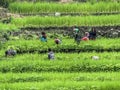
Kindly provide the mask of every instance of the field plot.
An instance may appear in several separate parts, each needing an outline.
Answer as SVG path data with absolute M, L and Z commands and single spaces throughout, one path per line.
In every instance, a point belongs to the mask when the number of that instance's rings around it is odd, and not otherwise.
M 38 3 L 26 2 L 20 3 L 22 2 L 14 2 L 16 3 L 11 3 L 9 6 L 9 8 L 11 12 L 20 13 L 25 13 L 29 14 L 34 13 L 38 14 L 41 13 L 53 13 L 57 12 L 66 13 L 79 13 L 84 14 L 99 13 L 105 13 L 110 12 L 108 13 L 120 12 L 120 3 L 112 2 L 101 2 L 93 4 L 91 3 L 73 3 L 69 4 L 71 3 L 67 4 L 53 3 Z M 107 8 L 106 6 L 107 3 Z
M 19 27 L 24 27 L 22 26 L 26 27 L 28 26 L 35 27 L 42 27 L 57 26 L 55 27 L 64 26 L 72 26 L 76 25 L 81 26 L 115 26 L 120 25 L 120 18 L 119 20 L 120 15 L 113 15 L 105 16 L 107 15 L 104 15 L 100 16 L 74 16 L 76 17 L 70 16 L 55 17 L 49 16 L 51 17 L 45 17 L 33 16 L 29 16 L 21 18 L 13 18 L 11 22 L 13 24 L 14 24 Z
M 63 37 L 62 42 L 60 45 L 57 45 L 54 43 L 54 39 L 48 39 L 48 42 L 43 43 L 38 40 L 15 40 L 15 41 L 13 40 L 9 41 L 5 44 L 4 45 L 3 47 L 7 49 L 7 47 L 12 46 L 20 53 L 29 52 L 27 53 L 34 52 L 45 52 L 49 49 L 47 48 L 52 48 L 54 51 L 59 52 L 73 52 L 71 51 L 76 52 L 74 51 L 78 52 L 82 52 L 80 51 L 87 52 L 96 51 L 100 52 L 105 51 L 120 51 L 120 41 L 119 43 L 120 39 L 119 38 L 113 39 L 106 39 L 104 38 L 100 39 L 95 40 L 97 41 L 92 41 L 84 42 L 86 41 L 81 41 L 79 45 L 76 44 L 74 40 L 75 39 L 64 39 Z
M 10 31 L 15 30 L 19 30 L 18 27 L 12 24 L 7 25 L 5 24 L 0 23 L 0 32 L 5 31 L 7 31 L 12 30 Z
M 116 53 L 112 52 L 114 53 L 79 53 L 81 54 L 76 53 L 70 54 L 60 53 L 56 54 L 56 59 L 52 61 L 53 60 L 49 61 L 47 58 L 47 55 L 45 54 L 40 55 L 38 54 L 28 54 L 16 56 L 15 58 L 3 58 L 0 64 L 0 71 L 3 72 L 36 72 L 98 72 L 103 71 L 107 72 L 111 71 L 116 72 L 120 71 L 120 66 L 119 62 L 120 57 L 119 55 L 120 53 Z M 91 58 L 94 55 L 96 55 L 100 57 L 99 60 L 95 60 Z M 113 55 L 115 56 L 112 56 Z
M 119 90 L 120 88 L 120 4 L 119 0 L 74 0 L 71 2 L 61 2 L 58 0 L 0 0 L 0 6 L 4 6 L 0 8 L 0 52 L 0 90 Z M 95 36 L 92 40 L 90 36 L 93 29 Z M 54 58 L 50 59 L 49 56 L 51 52 Z M 60 43 L 56 43 L 56 39 L 59 39 Z M 87 39 L 88 40 L 83 40 L 84 35 Z M 79 40 L 80 42 L 78 44 L 78 36 L 80 36 Z M 2 10 L 5 10 L 4 14 L 2 14 Z M 47 41 L 43 41 L 43 35 L 45 40 Z M 86 33 L 90 34 L 87 37 Z M 5 15 L 4 18 L 1 17 L 3 15 Z M 51 48 L 53 50 L 49 52 Z
M 111 89 L 119 90 L 120 85 L 119 84 L 119 79 L 120 81 L 119 74 L 120 73 L 112 73 L 114 72 L 109 73 L 105 73 L 101 72 L 103 73 L 16 73 L 8 73 L 0 75 L 1 81 L 0 88 L 3 89 L 21 90 L 21 89 L 25 90 L 27 89 L 32 90 L 30 89 L 39 90 L 60 90 L 62 89 L 67 90 L 71 89 L 72 90 L 104 90 L 113 90 Z M 6 80 L 3 76 L 6 76 L 7 78 Z

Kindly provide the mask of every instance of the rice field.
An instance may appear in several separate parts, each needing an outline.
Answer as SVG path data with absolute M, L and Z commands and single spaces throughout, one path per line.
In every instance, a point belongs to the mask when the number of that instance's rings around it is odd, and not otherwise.
M 10 13 L 25 14 L 33 14 L 37 15 L 40 13 L 50 13 L 55 14 L 56 12 L 65 13 L 81 13 L 81 16 L 53 16 L 55 15 L 49 16 L 21 16 L 21 18 L 13 17 L 11 15 L 11 20 L 8 24 L 0 22 L 0 90 L 119 90 L 120 86 L 120 38 L 106 38 L 99 36 L 94 40 L 85 41 L 81 41 L 79 45 L 75 42 L 73 37 L 61 35 L 57 33 L 58 32 L 57 27 L 69 27 L 76 26 L 80 27 L 83 26 L 88 27 L 101 26 L 115 26 L 115 30 L 120 28 L 116 27 L 120 25 L 120 5 L 119 0 L 114 1 L 112 0 L 99 0 L 96 4 L 96 0 L 88 0 L 85 2 L 81 2 L 84 0 L 73 0 L 76 2 L 68 3 L 61 3 L 55 2 L 56 0 L 34 0 L 36 1 L 28 0 L 21 1 L 17 0 L 0 0 L 0 4 L 5 4 L 1 6 L 6 6 Z M 41 29 L 33 35 L 33 32 L 29 31 L 30 30 L 25 31 L 20 28 L 30 27 L 34 29 L 31 31 L 35 32 L 34 28 L 49 27 L 56 27 L 56 32 L 54 32 L 49 30 L 47 34 L 47 42 L 41 42 L 40 37 Z M 11 56 L 5 57 L 5 51 L 11 48 L 11 47 L 17 51 L 17 56 Z M 55 59 L 51 60 L 48 59 L 48 49 L 51 48 L 55 55 Z M 58 45 L 55 44 L 54 39 L 54 34 L 58 34 L 58 38 L 63 42 Z M 97 15 L 99 16 L 92 15 L 92 13 L 111 13 L 112 15 Z M 8 34 L 8 40 L 2 40 L 5 33 Z M 97 55 L 98 59 L 92 58 Z M 113 27 L 109 29 L 114 31 Z M 34 37 L 30 38 L 29 39 L 29 35 Z M 18 33 L 17 37 L 14 33 Z M 113 13 L 118 13 L 116 14 L 113 15 Z M 70 30 L 66 30 L 67 32 Z
M 47 54 L 48 53 L 41 53 L 41 54 L 37 52 L 31 53 L 25 53 L 19 54 L 14 57 L 5 57 L 4 54 L 5 50 L 10 46 L 12 46 L 15 48 L 22 47 L 19 49 L 24 50 L 31 50 L 29 49 L 37 50 L 44 49 L 43 45 L 44 46 L 47 45 L 46 51 L 50 46 L 53 50 L 55 46 L 57 51 L 58 49 L 62 45 L 61 49 L 66 47 L 67 48 L 71 48 L 73 44 L 75 49 L 75 47 L 81 48 L 79 47 L 84 47 L 87 45 L 88 47 L 93 46 L 93 47 L 98 45 L 99 46 L 95 48 L 98 50 L 98 47 L 101 47 L 101 45 L 109 50 L 113 48 L 120 49 L 120 47 L 119 38 L 113 39 L 108 39 L 104 38 L 98 39 L 94 41 L 90 41 L 86 42 L 82 41 L 80 45 L 77 46 L 74 42 L 74 40 L 69 38 L 65 38 L 62 40 L 62 44 L 58 46 L 56 46 L 53 39 L 48 38 L 48 42 L 42 42 L 38 40 L 26 40 L 22 39 L 18 40 L 11 40 L 3 44 L 2 48 L 0 52 L 0 89 L 3 90 L 33 90 L 110 90 L 114 89 L 115 90 L 119 90 L 120 84 L 119 85 L 120 77 L 119 79 L 120 73 L 120 52 L 116 52 L 112 51 L 108 52 L 98 52 L 94 51 L 90 52 L 70 53 L 56 53 L 55 51 L 55 59 L 53 60 L 49 60 Z M 98 56 L 99 58 L 98 60 L 94 60 L 91 56 Z M 65 45 L 69 45 L 69 47 L 67 46 Z
M 89 15 L 91 13 L 101 13 L 110 12 L 108 13 L 120 12 L 120 3 L 114 2 L 101 2 L 93 4 L 89 2 L 85 3 L 69 3 L 65 4 L 57 3 L 50 2 L 52 3 L 40 2 L 35 3 L 33 2 L 13 2 L 15 3 L 11 3 L 9 6 L 9 10 L 14 13 L 25 13 L 29 14 L 33 13 L 37 14 L 38 13 L 53 13 L 57 12 L 64 13 L 81 13 L 85 14 L 85 13 Z M 107 3 L 107 7 L 106 5 Z
M 21 29 L 19 28 L 32 27 L 66 27 L 64 26 L 71 27 L 76 25 L 81 26 L 119 26 L 120 24 L 120 18 L 119 20 L 120 15 L 112 15 L 106 16 L 108 15 L 104 15 L 100 16 L 73 16 L 75 17 L 71 16 L 67 16 L 57 17 L 50 16 L 46 17 L 38 16 L 30 16 L 19 18 L 12 18 L 11 22 L 8 24 L 6 24 L 0 23 L 0 31 L 14 31 L 12 30 L 17 31 Z
M 113 82 L 116 81 L 120 81 L 120 73 L 116 72 L 99 72 L 93 73 L 95 72 L 91 73 L 65 73 L 67 72 L 59 73 L 53 72 L 47 73 L 49 72 L 42 73 L 44 72 L 40 73 L 36 73 L 34 72 L 32 73 L 3 73 L 5 74 L 1 73 L 0 74 L 0 83 L 20 83 L 31 82 L 31 83 L 35 81 L 38 82 L 42 82 L 40 83 L 44 82 L 49 81 L 47 82 L 56 81 L 61 81 L 59 80 L 66 81 L 73 81 L 80 82 L 84 81 L 82 82 L 87 81 L 85 82 L 90 81 L 95 81 L 100 82 L 109 81 Z
M 1 90 L 6 89 L 19 90 L 23 89 L 24 90 L 29 89 L 40 90 L 38 89 L 45 90 L 57 90 L 62 89 L 67 90 L 71 89 L 72 90 L 102 90 L 111 90 L 111 88 L 117 90 L 119 90 L 119 83 L 120 79 L 119 76 L 120 66 L 119 61 L 120 57 L 119 52 L 113 52 L 107 53 L 109 52 L 99 53 L 94 52 L 90 53 L 64 53 L 56 53 L 55 56 L 56 59 L 51 61 L 47 60 L 47 54 L 26 54 L 18 55 L 14 57 L 10 57 L 6 58 L 2 57 L 0 62 L 0 88 Z M 96 55 L 100 57 L 100 59 L 98 60 L 92 60 L 91 56 L 94 56 L 92 55 Z
M 15 31 L 19 30 L 17 26 L 13 24 L 6 24 L 0 23 L 0 32 L 6 31 L 10 31 L 15 30 Z
M 72 26 L 76 25 L 81 26 L 115 26 L 120 25 L 120 18 L 119 20 L 120 15 L 112 15 L 106 16 L 108 15 L 104 15 L 102 16 L 74 16 L 76 17 L 70 16 L 54 17 L 51 16 L 50 18 L 49 16 L 47 17 L 31 16 L 20 18 L 13 18 L 11 22 L 13 24 L 19 27 L 29 27 L 27 26 L 32 27 L 44 27 L 55 26 L 53 27 L 57 26 L 55 27 L 62 26 Z
M 2 90 L 8 88 L 6 89 L 18 90 L 22 90 L 20 89 L 24 90 L 28 89 L 29 90 L 33 89 L 36 90 L 62 90 L 60 89 L 64 90 L 62 89 L 67 90 L 94 90 L 92 89 L 97 90 L 114 90 L 112 89 L 117 90 L 119 90 L 119 82 L 102 82 L 104 83 L 98 82 L 81 82 L 83 83 L 77 82 L 70 82 L 72 81 L 68 82 L 54 81 L 52 82 L 45 82 L 41 83 L 39 82 L 29 83 L 31 82 L 23 83 L 18 83 L 10 84 L 12 83 L 1 84 L 0 87 Z
M 74 39 L 69 39 L 71 38 L 66 39 L 62 39 L 62 43 L 60 45 L 56 45 L 54 41 L 54 39 L 50 39 L 49 37 L 48 42 L 44 42 L 43 44 L 40 40 L 26 40 L 22 39 L 18 40 L 12 40 L 6 43 L 2 46 L 5 50 L 6 49 L 11 46 L 15 48 L 19 53 L 30 52 L 43 52 L 48 50 L 48 48 L 52 48 L 54 51 L 59 52 L 70 52 L 72 50 L 73 52 L 84 51 L 84 52 L 87 51 L 87 52 L 92 51 L 96 51 L 100 52 L 105 51 L 119 51 L 120 49 L 120 40 L 119 38 L 113 39 L 103 39 L 105 38 L 98 39 L 94 41 L 90 41 L 86 42 L 85 41 L 81 41 L 79 45 L 77 45 L 74 41 Z
M 111 53 L 106 53 L 108 52 L 102 53 L 98 53 L 92 52 L 94 53 L 73 53 L 69 54 L 63 53 L 55 53 L 55 59 L 53 60 L 48 60 L 47 57 L 47 53 L 45 54 L 26 54 L 22 54 L 12 58 L 12 57 L 5 58 L 3 55 L 1 58 L 0 68 L 0 72 L 4 73 L 11 72 L 15 73 L 32 72 L 39 72 L 37 73 L 44 72 L 77 72 L 119 72 L 120 70 L 120 66 L 119 62 L 120 57 L 119 55 L 120 53 L 115 52 Z M 92 56 L 95 56 L 99 56 L 99 60 L 96 60 L 92 59 Z M 4 53 L 2 54 L 4 55 Z
M 99 90 L 113 90 L 111 89 L 119 90 L 119 82 L 120 78 L 119 77 L 119 73 L 113 73 L 115 72 L 107 73 L 103 72 L 100 72 L 96 73 L 12 73 L 0 74 L 0 80 L 1 78 L 0 84 L 1 82 L 0 86 L 1 90 L 6 89 L 19 90 L 23 89 L 24 90 L 29 89 L 40 90 L 60 90 L 62 89 L 67 90 L 71 89 L 72 90 L 92 90 L 90 89 Z

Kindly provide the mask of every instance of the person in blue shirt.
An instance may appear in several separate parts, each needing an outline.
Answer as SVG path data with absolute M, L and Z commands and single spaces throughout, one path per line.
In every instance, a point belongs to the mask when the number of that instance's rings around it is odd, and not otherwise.
M 11 48 L 5 51 L 5 55 L 6 57 L 9 56 L 15 56 L 17 54 L 16 50 L 14 50 L 11 46 Z
M 43 42 L 47 42 L 47 36 L 45 32 L 42 32 L 42 34 L 40 38 L 41 41 Z

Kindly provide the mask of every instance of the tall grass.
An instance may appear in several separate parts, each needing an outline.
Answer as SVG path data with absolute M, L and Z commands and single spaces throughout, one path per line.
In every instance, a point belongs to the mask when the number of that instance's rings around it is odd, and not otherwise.
M 57 62 L 62 61 L 60 62 L 64 61 L 62 62 L 67 61 L 65 62 L 73 61 L 73 62 L 77 61 L 77 62 L 81 61 L 81 62 L 85 60 L 85 62 L 89 61 L 93 61 L 92 58 L 92 56 L 98 56 L 99 58 L 99 60 L 103 60 L 101 61 L 97 61 L 99 62 L 103 63 L 101 62 L 103 61 L 104 64 L 104 60 L 106 62 L 111 62 L 109 63 L 116 61 L 114 62 L 119 62 L 120 57 L 119 55 L 120 53 L 118 52 L 106 52 L 100 53 L 92 52 L 88 52 L 84 53 L 86 52 L 82 52 L 80 53 L 55 53 L 55 58 L 56 62 L 59 61 Z M 48 61 L 47 54 L 48 53 L 43 54 L 39 54 L 35 53 L 36 54 L 31 54 L 27 53 L 29 54 L 24 54 L 20 55 L 22 54 L 15 56 L 17 57 L 11 58 L 4 58 L 6 57 L 1 58 L 1 60 L 5 60 L 3 59 L 11 61 L 17 61 L 18 59 L 18 62 L 22 60 L 23 61 Z M 1 54 L 4 55 L 4 52 Z M 1 62 L 2 64 L 2 61 Z
M 62 40 L 62 44 L 57 46 L 54 42 L 54 40 L 53 39 L 49 39 L 48 37 L 48 41 L 47 43 L 43 43 L 38 40 L 22 40 L 10 41 L 3 45 L 5 46 L 3 46 L 6 50 L 7 48 L 7 47 L 12 45 L 20 52 L 22 53 L 25 52 L 37 51 L 35 52 L 42 51 L 47 51 L 49 47 L 50 48 L 51 48 L 56 51 L 73 50 L 75 49 L 75 51 L 79 50 L 84 51 L 94 51 L 92 50 L 99 51 L 103 51 L 101 50 L 105 51 L 106 50 L 111 51 L 118 50 L 119 52 L 120 47 L 119 38 L 117 39 L 99 39 L 95 41 L 89 41 L 87 42 L 81 41 L 80 45 L 76 45 L 76 44 L 73 39 L 64 39 Z
M 76 13 L 74 12 L 81 13 L 88 13 L 86 14 L 93 13 L 97 13 L 104 12 L 102 13 L 106 12 L 110 13 L 115 12 L 120 12 L 120 3 L 112 2 L 101 2 L 93 4 L 89 3 L 90 2 L 86 3 L 71 3 L 67 4 L 53 3 L 41 3 L 37 2 L 39 3 L 25 2 L 13 2 L 15 3 L 11 3 L 9 6 L 9 10 L 12 12 L 17 13 L 31 13 L 29 14 L 34 13 L 49 13 L 53 12 L 52 13 L 56 12 L 67 13 L 67 12 L 72 13 Z
M 18 30 L 18 27 L 16 25 L 12 24 L 4 24 L 0 23 L 0 32 L 7 31 Z
M 78 16 L 74 17 L 70 16 L 56 17 L 46 17 L 32 16 L 20 18 L 14 18 L 11 23 L 17 25 L 15 26 L 24 27 L 31 26 L 42 27 L 57 26 L 55 27 L 60 26 L 75 26 L 73 25 L 82 26 L 106 26 L 110 25 L 111 26 L 120 25 L 120 18 L 119 20 L 120 15 L 112 15 L 106 16 L 108 15 L 104 16 L 105 15 L 101 16 Z
M 58 81 L 57 82 L 55 81 L 51 82 L 46 82 L 40 83 L 42 82 L 37 82 L 29 83 L 31 82 L 19 83 L 15 83 L 11 84 L 11 83 L 0 84 L 0 86 L 1 90 L 5 90 L 7 88 L 9 90 L 119 90 L 120 86 L 119 81 L 109 82 L 108 81 L 102 82 L 94 82 L 96 81 L 90 82 L 78 82 L 68 81 L 70 82 Z
M 116 81 L 120 81 L 120 73 L 118 72 L 106 72 L 108 73 L 104 72 L 90 73 L 64 73 L 66 72 L 62 73 L 56 73 L 52 72 L 48 73 L 38 73 L 32 72 L 34 73 L 3 73 L 5 74 L 1 73 L 0 74 L 0 83 L 11 83 L 22 82 L 20 83 L 24 82 L 22 83 L 27 82 L 41 82 L 41 83 L 46 81 L 50 82 L 57 81 L 55 82 L 60 81 L 67 81 L 65 82 L 74 81 L 80 82 L 85 81 L 96 81 L 100 82 L 100 80 L 102 84 L 103 81 L 109 81 L 111 82 Z
M 55 60 L 48 60 L 47 58 L 47 54 L 43 54 L 39 55 L 40 54 L 29 54 L 19 55 L 15 57 L 11 58 L 10 57 L 8 58 L 3 57 L 1 60 L 0 65 L 0 72 L 4 72 L 2 73 L 9 72 L 42 72 L 102 72 L 100 71 L 107 72 L 118 72 L 120 71 L 119 67 L 120 69 L 119 53 L 105 53 L 101 54 L 93 53 L 86 53 L 80 54 L 82 53 L 77 54 L 73 54 L 57 53 L 59 54 L 55 54 L 56 58 Z M 97 55 L 101 58 L 98 60 L 92 60 L 91 56 L 93 55 Z

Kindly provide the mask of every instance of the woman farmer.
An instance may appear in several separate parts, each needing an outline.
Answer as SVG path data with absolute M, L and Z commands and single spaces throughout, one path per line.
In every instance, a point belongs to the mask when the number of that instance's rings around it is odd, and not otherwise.
M 42 42 L 47 42 L 47 36 L 45 32 L 42 32 L 42 34 L 40 38 Z

